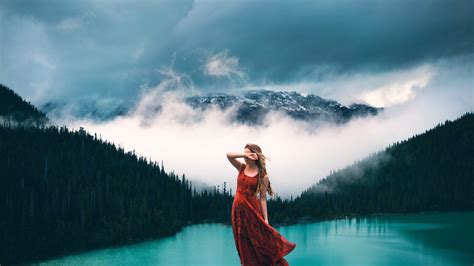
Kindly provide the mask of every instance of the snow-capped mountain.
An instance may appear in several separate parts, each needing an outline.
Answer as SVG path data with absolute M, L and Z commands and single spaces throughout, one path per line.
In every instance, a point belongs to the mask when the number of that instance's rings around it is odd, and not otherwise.
M 377 108 L 362 104 L 353 104 L 347 107 L 333 100 L 328 100 L 312 94 L 304 95 L 295 91 L 250 90 L 245 92 L 242 96 L 222 93 L 212 93 L 205 96 L 193 96 L 186 99 L 187 103 L 194 108 L 206 109 L 212 105 L 216 105 L 222 109 L 226 109 L 237 104 L 237 109 L 233 118 L 237 121 L 243 123 L 259 124 L 263 122 L 266 114 L 271 111 L 278 111 L 283 112 L 295 119 L 301 120 L 340 123 L 345 123 L 354 117 L 361 116 L 377 115 L 384 108 Z
M 345 106 L 333 100 L 325 99 L 313 94 L 304 95 L 295 91 L 250 90 L 238 95 L 227 93 L 218 92 L 195 96 L 189 96 L 184 98 L 184 102 L 195 109 L 202 110 L 215 106 L 223 110 L 233 107 L 235 107 L 235 111 L 231 117 L 234 122 L 249 124 L 262 124 L 267 113 L 271 111 L 277 111 L 282 112 L 297 120 L 320 122 L 344 123 L 355 117 L 362 117 L 366 116 L 377 115 L 384 108 L 377 108 L 363 104 L 353 104 L 349 106 Z M 82 118 L 87 118 L 97 120 L 108 120 L 118 116 L 123 116 L 134 110 L 134 104 L 130 103 L 114 102 L 102 102 L 82 102 L 74 104 L 69 104 L 62 102 L 49 102 L 41 106 L 40 109 L 53 117 L 65 113 Z M 161 110 L 161 103 L 157 102 L 153 108 L 148 108 L 154 112 L 159 113 Z

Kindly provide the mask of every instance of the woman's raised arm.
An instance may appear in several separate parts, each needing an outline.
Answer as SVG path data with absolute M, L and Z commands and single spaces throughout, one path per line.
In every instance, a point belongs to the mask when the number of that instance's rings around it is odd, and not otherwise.
M 229 152 L 227 153 L 226 154 L 227 158 L 232 165 L 238 170 L 239 170 L 243 163 L 236 159 L 241 157 L 243 158 L 247 156 L 249 154 L 242 152 Z

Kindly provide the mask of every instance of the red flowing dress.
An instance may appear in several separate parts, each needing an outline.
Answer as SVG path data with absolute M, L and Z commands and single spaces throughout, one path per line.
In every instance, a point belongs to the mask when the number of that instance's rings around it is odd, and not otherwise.
M 259 200 L 254 194 L 256 190 L 258 178 L 256 175 L 252 177 L 244 174 L 246 164 L 242 163 L 237 179 L 237 189 L 232 206 L 232 213 L 231 217 L 232 227 L 236 248 L 242 265 L 249 266 L 290 265 L 283 257 L 289 253 L 296 247 L 295 243 L 290 242 L 271 226 L 265 222 Z

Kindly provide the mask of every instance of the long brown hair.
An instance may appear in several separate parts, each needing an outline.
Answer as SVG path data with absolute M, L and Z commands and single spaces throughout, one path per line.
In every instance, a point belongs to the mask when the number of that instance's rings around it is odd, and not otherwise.
M 265 160 L 268 158 L 263 154 L 261 149 L 257 144 L 247 143 L 243 149 L 248 148 L 251 152 L 256 153 L 258 158 L 256 161 L 256 163 L 258 167 L 258 179 L 257 188 L 255 194 L 256 197 L 260 192 L 261 187 L 264 186 L 263 181 L 263 179 L 266 173 L 266 164 Z M 271 186 L 270 181 L 267 189 L 266 190 L 269 194 L 272 198 L 275 194 Z

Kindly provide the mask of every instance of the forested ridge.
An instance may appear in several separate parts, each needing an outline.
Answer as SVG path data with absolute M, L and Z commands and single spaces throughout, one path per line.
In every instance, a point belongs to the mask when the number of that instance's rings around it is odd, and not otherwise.
M 232 191 L 228 191 L 225 184 L 198 193 L 184 174 L 178 177 L 173 171 L 166 173 L 164 165 L 137 155 L 83 130 L 73 131 L 65 127 L 24 127 L 11 122 L 0 125 L 0 209 L 5 214 L 0 217 L 0 263 L 15 263 L 37 261 L 78 251 L 135 242 L 174 234 L 187 224 L 206 222 L 218 222 L 230 225 L 230 213 L 233 197 Z M 474 210 L 473 155 L 473 145 L 472 141 L 474 118 L 473 113 L 467 113 L 454 121 L 447 121 L 424 133 L 394 144 L 379 152 L 331 174 L 295 198 L 268 200 L 269 223 L 275 225 L 385 212 L 404 212 L 438 210 Z M 27 110 L 36 110 L 30 104 L 18 99 L 11 99 Z M 37 124 L 32 120 L 23 116 L 28 125 Z M 39 114 L 40 122 L 46 117 Z
M 299 221 L 311 221 L 349 216 L 365 215 L 379 213 L 391 213 L 433 211 L 455 211 L 474 210 L 474 114 L 470 112 L 453 121 L 448 120 L 423 133 L 395 143 L 383 150 L 373 154 L 342 169 L 332 173 L 304 191 L 292 201 L 276 204 L 269 209 L 274 222 L 293 223 Z
M 50 121 L 45 114 L 30 103 L 24 100 L 15 92 L 9 88 L 4 85 L 0 83 L 0 125 L 4 124 L 9 126 L 14 125 L 20 124 L 24 126 L 30 126 L 28 125 L 39 126 L 43 126 Z
M 2 262 L 42 258 L 71 251 L 132 242 L 176 233 L 183 225 L 206 221 L 215 222 L 224 221 L 230 214 L 230 210 L 226 208 L 231 198 L 229 191 L 218 193 L 217 189 L 197 193 L 184 174 L 180 177 L 173 173 L 165 173 L 163 163 L 161 166 L 131 152 L 125 153 L 123 149 L 82 131 L 71 131 L 65 127 L 50 127 L 41 129 L 32 127 L 0 127 L 0 194 L 2 198 L 0 205 L 4 215 L 0 221 L 2 246 L 0 257 Z

